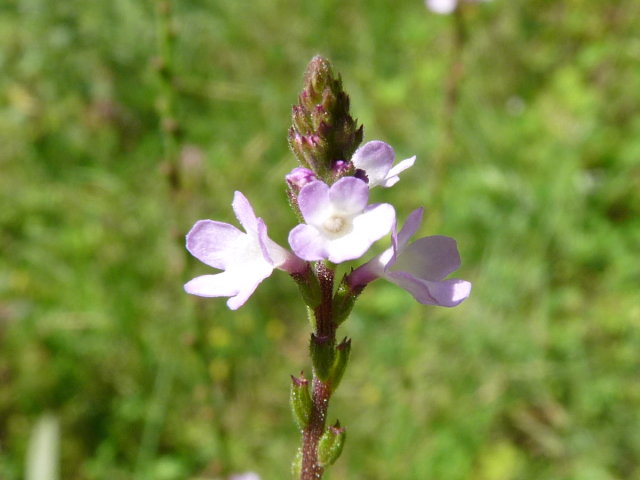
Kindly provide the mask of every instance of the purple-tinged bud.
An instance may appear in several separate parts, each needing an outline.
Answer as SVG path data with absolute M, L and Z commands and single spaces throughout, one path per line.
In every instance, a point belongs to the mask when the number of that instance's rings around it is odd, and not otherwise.
M 317 180 L 317 176 L 310 169 L 302 167 L 295 167 L 290 173 L 285 176 L 286 181 L 291 189 L 298 193 L 302 187 L 313 181 Z
M 342 177 L 350 168 L 349 162 L 347 162 L 343 160 L 338 160 L 333 164 L 332 169 L 332 171 L 335 177 Z
M 343 89 L 340 76 L 334 73 L 330 63 L 321 56 L 316 56 L 310 62 L 305 73 L 303 89 L 298 97 L 299 103 L 292 108 L 292 127 L 289 134 L 289 144 L 301 165 L 312 170 L 318 178 L 328 184 L 334 183 L 337 179 L 332 170 L 334 163 L 338 160 L 350 158 L 362 140 L 362 129 L 351 116 L 349 112 L 349 99 Z M 299 140 L 298 136 L 309 141 Z
M 292 121 L 295 128 L 297 132 L 301 132 L 305 133 L 312 130 L 312 124 L 309 116 L 303 107 L 299 105 L 294 105 L 292 108 Z
M 332 169 L 332 173 L 334 181 L 336 181 L 343 177 L 348 176 L 352 176 L 354 172 L 354 166 L 350 161 L 338 160 L 333 163 Z
M 309 390 L 309 383 L 302 371 L 300 377 L 291 376 L 292 383 L 290 393 L 290 405 L 294 419 L 301 430 L 305 428 L 308 424 L 311 410 L 312 402 Z
M 325 467 L 333 464 L 341 455 L 346 437 L 346 429 L 340 426 L 339 420 L 334 425 L 327 428 L 318 443 L 318 461 L 321 466 Z
M 312 147 L 318 147 L 322 145 L 322 139 L 319 135 L 312 134 L 305 137 L 307 144 L 311 146 Z

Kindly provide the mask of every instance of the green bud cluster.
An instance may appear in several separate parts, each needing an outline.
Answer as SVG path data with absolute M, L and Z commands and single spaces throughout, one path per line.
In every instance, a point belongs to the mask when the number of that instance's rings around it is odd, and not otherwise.
M 335 75 L 328 60 L 320 56 L 315 56 L 308 65 L 304 79 L 304 87 L 299 96 L 299 102 L 292 107 L 292 124 L 288 136 L 290 146 L 302 166 L 311 170 L 321 179 L 329 184 L 337 179 L 334 170 L 337 161 L 348 161 L 363 139 L 363 126 L 358 127 L 356 122 L 349 114 L 350 103 L 348 95 L 344 92 L 340 76 Z M 339 176 L 349 174 L 348 170 L 340 169 Z

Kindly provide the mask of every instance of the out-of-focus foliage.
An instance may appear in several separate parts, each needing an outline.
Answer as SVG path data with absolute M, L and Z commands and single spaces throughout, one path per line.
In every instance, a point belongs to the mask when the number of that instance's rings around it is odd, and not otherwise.
M 198 218 L 233 221 L 230 205 L 234 189 L 244 191 L 281 244 L 295 221 L 286 204 L 282 177 L 295 165 L 286 143 L 290 107 L 295 101 L 306 62 L 318 52 L 332 59 L 352 97 L 353 113 L 365 126 L 365 138 L 390 142 L 401 159 L 417 153 L 417 165 L 390 191 L 374 191 L 376 201 L 393 201 L 402 219 L 415 207 L 426 205 L 426 233 L 457 237 L 463 259 L 459 276 L 475 283 L 471 298 L 454 310 L 421 307 L 393 285 L 375 283 L 365 291 L 343 331 L 353 338 L 352 362 L 330 411 L 350 430 L 345 453 L 329 475 L 334 479 L 549 480 L 640 479 L 640 45 L 638 0 L 600 1 L 499 0 L 467 6 L 463 18 L 467 38 L 455 43 L 455 17 L 430 14 L 421 1 L 254 0 L 194 0 L 174 2 L 175 52 L 171 87 L 179 129 L 181 188 L 172 188 L 167 181 L 157 107 L 167 94 L 158 80 L 157 11 L 151 1 L 4 0 L 0 10 L 0 479 L 22 479 L 30 430 L 43 412 L 52 411 L 61 421 L 61 479 L 212 479 L 252 469 L 266 479 L 285 479 L 299 437 L 287 408 L 289 374 L 308 368 L 306 316 L 292 281 L 277 271 L 238 312 L 228 312 L 222 299 L 197 299 L 183 294 L 182 283 L 208 269 L 186 256 L 181 237 Z M 444 103 L 454 59 L 462 66 L 455 102 Z

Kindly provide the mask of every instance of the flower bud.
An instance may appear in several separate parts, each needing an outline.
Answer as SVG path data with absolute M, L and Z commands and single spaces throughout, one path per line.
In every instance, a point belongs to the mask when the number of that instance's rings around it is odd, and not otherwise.
M 301 165 L 312 170 L 319 178 L 330 185 L 337 179 L 333 174 L 333 165 L 338 161 L 349 159 L 362 141 L 363 133 L 362 126 L 358 127 L 356 122 L 349 114 L 349 99 L 343 89 L 340 77 L 335 75 L 328 60 L 320 56 L 316 56 L 310 62 L 305 73 L 303 89 L 298 98 L 299 104 L 292 106 L 292 126 L 289 131 L 289 144 Z
M 296 193 L 298 193 L 302 187 L 311 182 L 317 180 L 317 176 L 310 169 L 301 167 L 295 167 L 290 173 L 285 176 L 286 181 L 291 189 Z
M 308 423 L 312 405 L 312 402 L 309 391 L 309 383 L 301 371 L 301 375 L 299 378 L 291 376 L 292 381 L 290 393 L 290 405 L 294 419 L 301 430 L 305 428 Z
M 335 181 L 336 181 L 345 176 L 351 176 L 351 175 L 355 176 L 354 173 L 356 172 L 354 167 L 351 162 L 342 160 L 337 160 L 332 166 L 332 174 Z
M 328 427 L 320 439 L 318 446 L 318 461 L 321 466 L 325 467 L 333 464 L 341 455 L 346 437 L 346 431 L 340 424 L 338 420 L 335 425 Z

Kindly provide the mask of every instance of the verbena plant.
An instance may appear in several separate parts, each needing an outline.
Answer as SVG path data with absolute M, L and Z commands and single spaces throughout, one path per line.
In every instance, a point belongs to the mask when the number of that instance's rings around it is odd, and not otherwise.
M 319 479 L 328 467 L 340 457 L 347 432 L 338 420 L 330 425 L 326 420 L 330 399 L 338 387 L 348 364 L 352 340 L 345 338 L 338 342 L 337 329 L 348 317 L 360 293 L 373 280 L 383 278 L 405 289 L 421 304 L 454 307 L 468 297 L 472 284 L 463 280 L 445 278 L 459 267 L 460 259 L 455 240 L 444 236 L 428 236 L 408 243 L 421 224 L 423 211 L 420 207 L 411 213 L 399 230 L 394 207 L 387 203 L 369 204 L 370 191 L 376 187 L 387 188 L 397 184 L 400 173 L 413 166 L 415 156 L 394 164 L 394 150 L 383 141 L 371 141 L 361 146 L 364 129 L 350 116 L 349 99 L 328 60 L 316 55 L 308 66 L 298 104 L 293 105 L 289 144 L 299 163 L 285 178 L 291 207 L 301 223 L 290 231 L 288 240 L 291 252 L 269 238 L 265 221 L 256 215 L 248 199 L 240 192 L 235 192 L 232 207 L 244 232 L 229 224 L 211 220 L 199 220 L 187 235 L 187 248 L 198 260 L 224 272 L 197 277 L 186 284 L 184 289 L 191 294 L 206 297 L 229 297 L 227 304 L 232 311 L 242 306 L 261 282 L 277 269 L 287 272 L 297 283 L 306 306 L 312 331 L 309 344 L 312 372 L 310 381 L 302 372 L 298 377 L 292 376 L 290 399 L 292 413 L 301 433 L 301 445 L 293 463 L 293 476 L 302 480 Z M 344 262 L 360 259 L 375 242 L 390 234 L 390 247 L 336 280 L 336 267 Z

